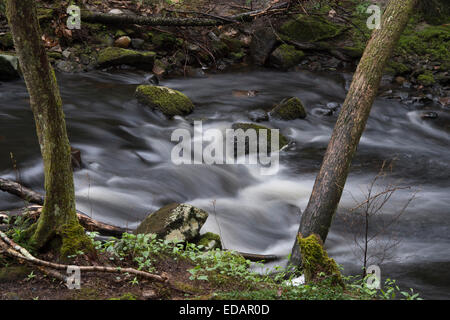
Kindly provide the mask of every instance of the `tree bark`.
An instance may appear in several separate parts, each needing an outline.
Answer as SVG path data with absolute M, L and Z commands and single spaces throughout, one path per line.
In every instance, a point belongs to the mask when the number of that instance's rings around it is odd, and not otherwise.
M 35 120 L 37 133 L 44 164 L 45 188 L 46 194 L 43 211 L 37 223 L 33 228 L 30 242 L 39 250 L 57 235 L 64 244 L 64 239 L 75 235 L 81 237 L 86 236 L 80 232 L 81 227 L 78 222 L 75 207 L 74 185 L 69 141 L 67 135 L 65 122 L 59 90 L 54 72 L 50 64 L 41 39 L 41 32 L 37 17 L 36 3 L 32 0 L 7 0 L 7 15 L 20 65 L 30 97 L 30 102 Z
M 411 12 L 417 0 L 391 0 L 388 5 L 382 18 L 381 28 L 374 31 L 356 71 L 350 88 L 336 123 L 319 172 L 317 176 L 309 202 L 302 216 L 299 231 L 302 237 L 306 237 L 313 233 L 319 235 L 321 239 L 325 241 L 335 212 L 339 203 L 349 171 L 351 163 L 361 136 L 364 130 L 372 105 L 377 93 L 384 68 L 396 44 L 408 21 Z M 301 266 L 301 254 L 297 241 L 295 241 L 290 259 L 290 265 Z

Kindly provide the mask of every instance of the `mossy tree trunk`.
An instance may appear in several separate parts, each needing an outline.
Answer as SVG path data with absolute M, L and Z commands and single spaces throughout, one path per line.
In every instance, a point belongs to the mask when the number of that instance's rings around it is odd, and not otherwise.
M 34 0 L 6 0 L 6 11 L 20 65 L 30 97 L 30 103 L 34 115 L 38 138 L 44 165 L 46 195 L 43 211 L 38 221 L 33 227 L 30 241 L 36 248 L 41 249 L 47 245 L 52 240 L 57 240 L 57 245 L 61 247 L 61 253 L 64 257 L 72 251 L 81 250 L 83 246 L 89 246 L 84 230 L 79 224 L 76 214 L 73 175 L 71 164 L 70 146 L 67 134 L 61 99 L 54 72 L 49 62 L 41 37 L 41 31 L 38 22 L 36 4 Z
M 417 0 L 391 0 L 383 14 L 381 28 L 374 31 L 356 71 L 350 88 L 336 123 L 319 172 L 317 176 L 309 202 L 302 216 L 299 231 L 302 237 L 307 237 L 312 234 L 317 234 L 325 242 L 335 212 L 339 203 L 349 171 L 351 163 L 361 136 L 364 130 L 372 105 L 377 93 L 384 68 L 398 40 L 406 25 Z M 291 265 L 297 266 L 301 265 L 301 255 L 297 241 L 295 241 L 290 260 Z

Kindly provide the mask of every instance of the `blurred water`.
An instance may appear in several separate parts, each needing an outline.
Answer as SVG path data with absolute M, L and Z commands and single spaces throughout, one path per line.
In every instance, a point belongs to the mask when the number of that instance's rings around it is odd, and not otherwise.
M 332 102 L 344 102 L 346 75 L 323 75 L 300 72 L 285 73 L 268 71 L 214 75 L 204 78 L 166 80 L 162 84 L 181 91 L 191 98 L 197 107 L 189 117 L 169 120 L 137 103 L 133 96 L 136 87 L 146 76 L 138 73 L 121 73 L 113 74 L 100 72 L 58 76 L 71 144 L 81 150 L 85 168 L 75 173 L 78 209 L 103 222 L 134 228 L 149 213 L 170 202 L 189 202 L 208 211 L 210 216 L 202 231 L 219 232 L 218 223 L 226 247 L 246 252 L 283 255 L 289 254 L 300 220 L 300 209 L 304 209 L 337 115 L 321 116 L 314 110 Z M 450 298 L 450 255 L 449 176 L 450 134 L 419 118 L 420 111 L 409 109 L 395 101 L 378 99 L 375 103 L 366 129 L 357 152 L 341 203 L 326 244 L 329 253 L 351 273 L 360 273 L 361 264 L 353 254 L 354 244 L 341 216 L 355 206 L 355 200 L 362 200 L 362 191 L 376 174 L 383 160 L 398 159 L 391 179 L 402 179 L 402 183 L 422 191 L 393 230 L 399 234 L 402 241 L 394 253 L 395 258 L 386 260 L 382 266 L 382 277 L 397 278 L 403 287 L 413 287 L 426 298 Z M 280 153 L 280 172 L 273 176 L 261 176 L 257 167 L 241 165 L 192 165 L 176 166 L 170 162 L 170 153 L 175 143 L 170 141 L 171 132 L 177 128 L 192 129 L 193 120 L 203 120 L 204 129 L 215 128 L 224 130 L 237 121 L 248 121 L 248 111 L 269 108 L 286 96 L 298 96 L 308 108 L 308 119 L 285 122 L 276 120 L 261 124 L 280 129 L 294 144 Z M 20 172 L 20 180 L 37 191 L 43 191 L 42 165 L 35 135 L 35 129 L 25 86 L 21 81 L 0 84 L 0 177 L 16 179 Z M 397 212 L 411 195 L 410 190 L 398 191 L 385 208 L 388 215 Z M 24 205 L 15 197 L 0 193 L 0 211 Z M 232 96 L 233 89 L 258 90 L 258 95 L 252 99 Z M 11 152 L 18 164 L 19 172 L 12 170 Z

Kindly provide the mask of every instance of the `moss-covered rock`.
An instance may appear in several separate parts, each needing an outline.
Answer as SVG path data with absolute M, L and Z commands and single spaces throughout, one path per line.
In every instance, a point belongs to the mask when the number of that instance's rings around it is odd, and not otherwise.
M 426 86 L 432 86 L 436 82 L 432 72 L 428 71 L 425 72 L 417 77 L 417 80 L 419 84 Z
M 303 51 L 297 50 L 294 46 L 283 44 L 273 51 L 270 57 L 270 61 L 271 65 L 285 69 L 298 65 L 301 61 L 305 55 Z
M 137 88 L 135 95 L 139 102 L 152 108 L 160 111 L 169 118 L 171 118 L 177 115 L 181 116 L 189 114 L 194 110 L 194 105 L 190 99 L 187 96 L 180 92 L 163 86 L 141 85 Z
M 182 204 L 174 203 L 165 206 L 147 216 L 138 227 L 135 232 L 137 234 L 155 234 L 159 237 L 168 240 L 192 241 L 199 237 L 200 230 L 208 217 L 208 213 L 205 211 L 188 204 Z
M 18 79 L 20 78 L 19 69 L 19 64 L 18 59 L 17 57 L 12 55 L 0 54 L 0 81 L 6 81 Z
M 156 50 L 157 49 L 171 50 L 175 48 L 179 42 L 178 41 L 176 37 L 170 34 L 165 33 L 161 33 L 156 35 L 152 35 L 152 42 L 155 46 Z
M 271 145 L 272 133 L 274 129 L 269 128 L 264 126 L 251 123 L 235 123 L 231 126 L 233 130 L 238 130 L 240 129 L 244 131 L 244 133 L 248 130 L 255 130 L 257 135 L 258 142 L 258 146 L 257 150 L 259 153 L 259 144 L 260 130 L 266 130 L 267 134 L 267 151 L 269 152 L 273 151 L 277 151 L 281 149 L 288 144 L 288 139 L 279 132 L 279 143 L 278 150 L 271 150 Z M 247 155 L 249 152 L 249 144 L 246 139 L 245 152 Z M 237 154 L 236 150 L 238 145 L 235 143 L 235 154 Z M 237 139 L 234 140 L 237 142 Z
M 281 33 L 291 39 L 301 42 L 313 42 L 325 40 L 333 38 L 341 34 L 346 29 L 343 27 L 332 23 L 324 18 L 316 16 L 311 16 L 300 14 L 295 17 L 295 18 L 288 21 L 283 24 L 280 29 Z
M 242 42 L 238 39 L 233 38 L 225 36 L 221 36 L 221 40 L 227 47 L 230 52 L 235 53 L 240 52 L 242 48 Z
M 319 236 L 313 234 L 303 239 L 299 234 L 298 241 L 300 248 L 302 260 L 302 266 L 306 282 L 311 282 L 327 278 L 327 279 L 331 278 L 332 282 L 339 285 L 344 286 L 340 271 L 334 259 L 328 257 L 327 252 L 323 249 L 323 244 Z
M 156 53 L 152 52 L 140 52 L 121 48 L 113 47 L 109 47 L 100 51 L 97 62 L 99 67 L 106 67 L 122 65 L 127 65 L 136 67 L 143 70 L 147 70 L 151 71 L 153 67 Z
M 197 245 L 201 245 L 207 250 L 222 249 L 221 240 L 219 235 L 209 232 L 202 235 L 201 236 L 197 243 Z
M 289 120 L 302 119 L 306 118 L 307 114 L 304 106 L 300 99 L 296 97 L 292 97 L 284 99 L 278 104 L 275 107 L 270 113 L 272 117 L 283 120 Z

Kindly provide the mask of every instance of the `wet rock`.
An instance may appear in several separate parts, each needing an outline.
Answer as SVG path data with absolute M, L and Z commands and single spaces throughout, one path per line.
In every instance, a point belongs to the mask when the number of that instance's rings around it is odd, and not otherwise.
M 200 229 L 208 218 L 208 213 L 205 211 L 188 204 L 182 204 L 174 203 L 163 207 L 157 211 L 147 216 L 143 222 L 138 227 L 135 232 L 137 234 L 155 234 L 159 237 L 166 240 L 192 241 L 198 237 L 200 233 Z
M 82 167 L 81 150 L 71 147 L 71 159 L 72 167 L 74 171 L 81 169 Z
M 333 113 L 333 111 L 327 108 L 314 108 L 312 111 L 312 112 L 314 115 L 323 116 L 331 116 Z
M 163 86 L 141 85 L 137 88 L 135 95 L 139 102 L 161 112 L 170 119 L 177 115 L 182 116 L 189 114 L 193 111 L 194 105 L 190 99 L 187 96 L 180 92 Z
M 116 66 L 123 65 L 127 65 L 139 68 L 139 69 L 151 71 L 153 67 L 156 53 L 152 52 L 139 52 L 127 49 L 118 48 L 114 47 L 109 47 L 100 51 L 97 62 L 99 67 L 103 68 L 104 67 Z
M 338 110 L 341 106 L 339 103 L 335 102 L 331 102 L 327 103 L 326 107 L 334 112 Z
M 62 52 L 62 56 L 67 59 L 71 56 L 71 51 L 68 49 L 67 49 Z
M 127 36 L 121 36 L 123 37 L 119 37 L 114 43 L 114 46 L 119 48 L 123 48 L 125 49 L 129 47 L 131 43 L 131 38 Z
M 251 121 L 258 122 L 267 121 L 269 120 L 269 116 L 267 112 L 265 110 L 259 109 L 255 109 L 257 110 L 253 110 L 248 113 L 248 116 Z
M 255 64 L 259 65 L 264 66 L 277 42 L 277 38 L 273 31 L 271 27 L 264 26 L 254 30 L 252 39 L 250 45 L 250 53 L 253 60 Z
M 397 76 L 395 79 L 395 83 L 400 84 L 398 85 L 403 85 L 406 81 L 406 79 L 405 78 L 401 76 Z
M 17 57 L 16 56 L 10 55 L 0 54 L 0 81 L 6 81 L 18 79 L 20 78 L 19 69 L 19 62 Z
M 261 132 L 260 130 L 267 130 L 267 152 L 271 153 L 271 137 L 274 129 L 271 129 L 267 127 L 255 124 L 249 123 L 234 123 L 231 128 L 234 130 L 242 129 L 245 133 L 248 129 L 256 131 L 257 139 L 257 152 L 259 152 L 259 139 Z M 278 150 L 282 148 L 288 144 L 288 139 L 279 132 L 279 143 Z M 245 154 L 248 154 L 250 150 L 249 140 L 246 136 L 245 142 L 245 146 L 244 150 Z M 239 140 L 235 137 L 235 155 L 237 155 L 237 141 Z
M 297 50 L 294 46 L 283 44 L 273 51 L 270 57 L 270 64 L 274 66 L 279 68 L 286 69 L 293 67 L 299 64 L 305 55 L 303 51 Z
M 200 238 L 197 243 L 197 245 L 200 245 L 204 247 L 204 250 L 209 250 L 222 249 L 221 240 L 219 235 L 209 232 L 200 236 Z
M 234 89 L 236 90 L 232 90 L 232 95 L 235 97 L 256 97 L 258 93 L 258 91 L 256 90 L 240 90 Z
M 440 104 L 444 107 L 450 106 L 450 97 L 443 97 L 445 98 L 440 98 L 439 101 Z
M 56 64 L 56 69 L 60 71 L 69 73 L 72 72 L 76 71 L 78 66 L 75 62 L 67 61 L 58 61 Z
M 438 118 L 438 114 L 435 112 L 424 112 L 421 114 L 421 118 L 424 119 L 434 119 Z
M 270 116 L 283 120 L 287 120 L 302 119 L 306 118 L 307 114 L 305 108 L 299 98 L 294 97 L 284 99 L 270 112 Z

